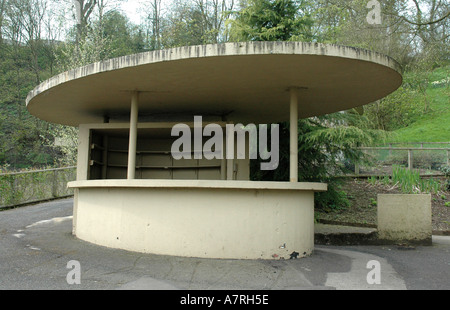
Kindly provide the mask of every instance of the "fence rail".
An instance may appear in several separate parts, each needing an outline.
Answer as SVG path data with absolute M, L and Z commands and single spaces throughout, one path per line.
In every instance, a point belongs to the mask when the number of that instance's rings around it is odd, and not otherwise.
M 444 166 L 450 166 L 450 142 L 415 142 L 411 143 L 387 143 L 388 147 L 360 147 L 359 149 L 364 151 L 373 157 L 374 166 L 381 166 L 382 165 L 387 166 L 395 164 L 407 166 L 406 167 L 411 170 L 415 168 L 420 169 L 429 170 L 428 175 L 433 174 L 440 174 L 439 169 Z M 403 146 L 397 147 L 393 147 L 394 144 L 406 144 L 415 145 L 420 144 L 420 147 L 413 146 L 407 147 Z M 360 175 L 361 166 L 357 164 L 355 166 L 355 175 Z M 424 145 L 448 145 L 448 147 L 424 147 Z
M 60 168 L 41 170 L 7 173 L 0 174 L 0 208 L 11 207 L 23 204 L 43 201 L 56 198 L 68 197 L 73 195 L 73 190 L 67 188 L 67 182 L 76 180 L 76 167 L 66 167 Z

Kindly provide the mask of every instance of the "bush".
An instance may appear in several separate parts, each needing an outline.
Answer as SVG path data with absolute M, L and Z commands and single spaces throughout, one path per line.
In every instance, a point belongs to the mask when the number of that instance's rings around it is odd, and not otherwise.
M 408 156 L 407 151 L 394 151 L 392 154 L 387 156 L 382 162 L 385 164 L 392 165 L 396 165 L 407 166 L 408 164 Z
M 445 155 L 447 155 L 443 152 L 437 151 L 416 151 L 418 152 L 413 152 L 413 164 L 414 168 L 420 168 L 437 170 L 441 168 L 445 163 L 446 160 Z
M 344 209 L 350 206 L 350 202 L 348 199 L 347 192 L 340 190 L 340 183 L 337 179 L 328 181 L 328 191 L 324 192 L 315 193 L 315 202 L 316 208 L 324 210 L 329 209 Z

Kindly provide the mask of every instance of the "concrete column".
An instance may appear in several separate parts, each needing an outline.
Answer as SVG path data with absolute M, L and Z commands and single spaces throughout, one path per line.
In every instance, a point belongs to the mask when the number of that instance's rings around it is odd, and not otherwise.
M 298 182 L 298 88 L 291 88 L 290 91 L 290 182 Z
M 227 178 L 227 168 L 226 151 L 226 132 L 223 140 L 222 149 L 222 154 L 223 158 L 221 160 L 221 180 L 226 180 Z
M 90 145 L 90 130 L 88 126 L 83 124 L 79 126 L 78 146 L 77 169 L 77 181 L 85 180 L 89 180 L 89 175 Z
M 135 179 L 136 165 L 136 158 L 137 136 L 138 110 L 138 92 L 136 91 L 132 93 L 130 120 L 129 144 L 128 159 L 128 164 L 127 179 Z
M 234 180 L 234 161 L 235 149 L 236 147 L 234 141 L 234 126 L 231 122 L 231 124 L 227 124 L 226 129 L 226 180 Z

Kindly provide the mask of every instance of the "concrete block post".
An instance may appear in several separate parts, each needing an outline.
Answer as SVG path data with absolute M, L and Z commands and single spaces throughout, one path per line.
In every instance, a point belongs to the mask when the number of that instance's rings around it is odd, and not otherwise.
M 379 194 L 377 203 L 378 235 L 379 239 L 388 243 L 409 243 L 427 245 L 431 245 L 432 231 L 431 202 L 431 194 Z

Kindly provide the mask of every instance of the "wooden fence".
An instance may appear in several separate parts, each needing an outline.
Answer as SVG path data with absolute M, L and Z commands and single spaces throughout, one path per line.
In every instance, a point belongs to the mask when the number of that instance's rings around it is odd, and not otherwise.
M 414 163 L 414 159 L 413 152 L 426 152 L 430 151 L 435 152 L 440 152 L 443 154 L 442 157 L 441 164 L 444 165 L 450 166 L 450 142 L 416 142 L 412 143 L 387 143 L 388 147 L 361 147 L 358 149 L 372 153 L 376 151 L 388 151 L 388 155 L 392 156 L 393 152 L 403 151 L 407 151 L 407 167 L 411 170 L 415 167 Z M 360 166 L 355 164 L 355 175 L 360 175 Z M 405 145 L 409 144 L 416 145 L 420 145 L 420 147 L 407 146 L 393 147 L 397 144 Z M 424 145 L 443 145 L 444 147 L 428 147 L 424 147 Z M 432 163 L 429 163 L 431 169 Z M 444 146 L 447 145 L 448 147 Z

